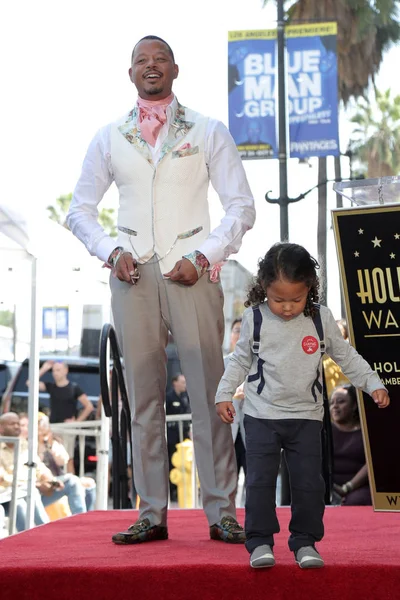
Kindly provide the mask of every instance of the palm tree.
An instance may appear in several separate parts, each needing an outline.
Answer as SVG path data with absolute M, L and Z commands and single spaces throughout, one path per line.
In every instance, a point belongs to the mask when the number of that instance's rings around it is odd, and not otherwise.
M 361 165 L 362 170 L 370 178 L 398 175 L 400 170 L 400 94 L 392 99 L 390 88 L 384 92 L 375 91 L 376 108 L 363 98 L 358 101 L 358 112 L 351 118 L 351 122 L 357 125 L 353 132 L 352 152 Z
M 350 98 L 357 98 L 364 96 L 379 70 L 385 52 L 392 43 L 400 40 L 400 25 L 398 18 L 399 0 L 276 0 L 284 4 L 288 23 L 307 23 L 329 21 L 336 21 L 338 25 L 337 41 L 338 61 L 338 83 L 339 97 L 346 106 Z M 318 201 L 318 257 L 321 267 L 321 279 L 322 286 L 321 301 L 325 304 L 327 299 L 326 256 L 326 213 L 327 209 L 326 186 L 321 186 Z M 319 158 L 319 183 L 326 179 L 326 158 Z M 269 0 L 264 0 L 264 7 Z
M 72 193 L 60 196 L 55 200 L 55 205 L 49 205 L 46 209 L 49 213 L 49 218 L 54 221 L 67 228 L 66 218 L 72 198 Z M 114 213 L 115 213 L 115 210 L 111 208 L 104 208 L 99 211 L 98 220 L 103 229 L 112 237 L 117 237 L 117 231 Z

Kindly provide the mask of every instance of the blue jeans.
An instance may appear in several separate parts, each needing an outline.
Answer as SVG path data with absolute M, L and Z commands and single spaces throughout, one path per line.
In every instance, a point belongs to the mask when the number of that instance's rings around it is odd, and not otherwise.
M 91 487 L 93 488 L 85 488 L 85 502 L 87 511 L 90 511 L 95 509 L 96 496 L 96 486 Z
M 49 518 L 44 508 L 39 491 L 35 488 L 33 493 L 34 495 L 34 525 L 41 525 L 49 522 Z M 27 504 L 26 498 L 22 498 L 16 501 L 16 528 L 18 532 L 24 531 L 26 528 Z M 7 517 L 9 514 L 10 503 L 8 502 L 3 505 Z
M 87 512 L 85 497 L 85 491 L 78 476 L 69 473 L 56 478 L 64 483 L 64 489 L 55 491 L 51 496 L 42 496 L 42 501 L 44 506 L 49 506 L 65 496 L 67 496 L 69 506 L 72 514 L 77 514 Z

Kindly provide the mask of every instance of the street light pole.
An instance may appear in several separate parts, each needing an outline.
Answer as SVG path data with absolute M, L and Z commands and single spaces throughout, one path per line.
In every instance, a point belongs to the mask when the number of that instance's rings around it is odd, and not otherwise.
M 279 173 L 280 191 L 279 195 L 280 217 L 280 235 L 281 241 L 288 241 L 289 237 L 288 214 L 288 188 L 287 165 L 287 137 L 286 114 L 286 95 L 285 72 L 285 43 L 284 20 L 284 13 L 283 0 L 277 0 L 277 55 L 278 63 L 277 67 L 278 77 L 278 91 L 279 119 L 278 123 L 279 141 Z
M 284 5 L 283 0 L 277 0 L 277 64 L 278 86 L 278 125 L 279 147 L 278 153 L 279 165 L 279 198 L 274 199 L 269 197 L 269 192 L 266 193 L 265 198 L 269 203 L 278 204 L 280 208 L 280 240 L 284 242 L 289 240 L 288 206 L 290 202 L 295 202 L 301 198 L 291 199 L 288 196 L 287 155 L 287 130 L 286 109 L 285 56 Z

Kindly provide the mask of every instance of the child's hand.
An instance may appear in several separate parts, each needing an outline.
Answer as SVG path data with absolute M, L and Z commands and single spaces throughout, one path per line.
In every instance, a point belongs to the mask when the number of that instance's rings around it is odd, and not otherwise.
M 374 401 L 378 406 L 379 408 L 383 408 L 387 407 L 390 403 L 390 399 L 388 394 L 386 390 L 382 389 L 379 389 L 372 392 L 372 397 Z
M 216 409 L 218 414 L 224 423 L 232 424 L 235 416 L 236 415 L 234 407 L 232 401 L 224 401 L 226 402 L 221 402 L 216 405 Z

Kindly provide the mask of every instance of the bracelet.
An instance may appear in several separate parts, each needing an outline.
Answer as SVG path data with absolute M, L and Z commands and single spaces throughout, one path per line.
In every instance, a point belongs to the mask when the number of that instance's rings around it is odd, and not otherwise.
M 196 250 L 182 257 L 191 262 L 196 269 L 199 278 L 206 272 L 209 266 L 209 262 L 207 258 L 203 254 Z
M 125 252 L 123 247 L 119 246 L 118 245 L 111 253 L 108 259 L 107 264 L 111 269 L 115 269 L 118 261 L 122 254 Z
M 347 494 L 353 490 L 353 483 L 350 481 L 349 481 L 342 485 L 342 489 L 345 494 Z

